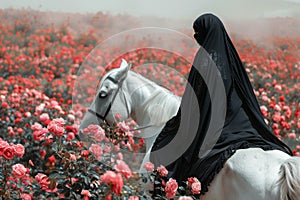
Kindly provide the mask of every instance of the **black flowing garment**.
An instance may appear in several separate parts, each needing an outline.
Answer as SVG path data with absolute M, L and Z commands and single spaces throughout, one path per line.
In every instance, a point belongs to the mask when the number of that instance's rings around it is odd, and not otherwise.
M 208 187 L 214 177 L 222 168 L 226 160 L 234 154 L 236 150 L 254 147 L 258 147 L 267 150 L 278 149 L 292 156 L 292 151 L 274 135 L 265 122 L 251 84 L 243 65 L 222 23 L 217 17 L 212 14 L 205 14 L 196 19 L 193 25 L 195 33 L 194 37 L 201 46 L 196 56 L 188 78 L 188 84 L 191 89 L 187 87 L 182 99 L 181 105 L 176 116 L 169 120 L 157 138 L 151 150 L 150 161 L 157 166 L 165 164 L 169 172 L 168 176 L 176 179 L 181 186 L 188 177 L 197 177 L 202 183 L 201 195 L 208 191 Z M 213 120 L 212 112 L 213 106 L 212 102 L 219 101 L 212 98 L 218 98 L 218 90 L 213 87 L 207 86 L 215 83 L 217 79 L 210 71 L 213 64 L 217 67 L 219 75 L 224 84 L 225 104 L 220 101 L 219 109 L 226 106 L 226 111 L 224 115 L 224 122 L 219 132 L 221 134 L 214 134 L 218 131 L 207 131 L 212 127 L 216 124 Z M 206 143 L 206 138 L 211 137 L 210 133 L 216 135 L 214 144 L 210 150 L 201 152 Z M 172 160 L 172 162 L 164 162 L 177 153 L 181 154 Z M 169 145 L 168 154 L 160 153 L 159 150 L 167 149 Z M 196 95 L 197 105 L 191 99 Z M 195 117 L 195 112 L 199 112 L 199 117 Z M 208 53 L 209 59 L 202 55 Z M 195 128 L 195 136 L 191 133 Z M 178 136 L 179 139 L 173 142 Z M 198 64 L 200 68 L 195 67 Z

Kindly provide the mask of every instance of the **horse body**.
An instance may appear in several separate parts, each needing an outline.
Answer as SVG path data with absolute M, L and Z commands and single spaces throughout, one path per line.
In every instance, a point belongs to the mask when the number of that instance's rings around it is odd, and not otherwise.
M 276 150 L 265 151 L 259 148 L 251 148 L 247 149 L 243 149 L 237 150 L 233 156 L 227 160 L 223 168 L 216 176 L 209 187 L 209 191 L 200 199 L 202 200 L 270 200 L 295 200 L 300 199 L 299 188 L 300 190 L 300 158 L 290 156 L 282 151 Z M 292 188 L 295 191 L 291 191 Z M 293 174 L 292 176 L 288 174 Z

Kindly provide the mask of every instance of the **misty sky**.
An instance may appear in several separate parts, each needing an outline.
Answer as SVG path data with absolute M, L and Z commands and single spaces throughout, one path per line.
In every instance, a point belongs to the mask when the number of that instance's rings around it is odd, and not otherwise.
M 213 12 L 221 17 L 233 19 L 234 18 L 253 18 L 281 16 L 281 17 L 299 15 L 300 9 L 300 0 L 169 0 L 101 0 L 0 0 L 0 8 L 29 8 L 40 10 L 74 12 L 79 12 L 83 13 L 88 12 L 94 12 L 103 11 L 115 14 L 116 13 L 129 14 L 136 16 L 146 16 L 168 17 L 184 19 L 194 18 L 205 12 Z

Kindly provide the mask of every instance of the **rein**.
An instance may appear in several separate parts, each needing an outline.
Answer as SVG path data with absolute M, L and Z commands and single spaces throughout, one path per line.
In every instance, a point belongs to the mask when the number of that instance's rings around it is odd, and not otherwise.
M 129 114 L 128 102 L 125 94 L 123 90 L 122 89 L 122 83 L 121 83 L 113 78 L 109 76 L 106 78 L 110 80 L 114 83 L 118 85 L 118 88 L 116 92 L 113 97 L 112 101 L 110 102 L 108 107 L 106 111 L 105 112 L 104 116 L 103 116 L 96 111 L 93 111 L 93 110 L 89 108 L 88 111 L 89 112 L 95 116 L 96 116 L 99 123 L 100 125 L 100 119 L 104 121 L 106 121 L 106 118 L 108 114 L 111 109 L 112 105 L 114 102 L 117 95 L 120 89 L 122 92 L 126 107 L 126 110 L 129 117 L 130 112 Z M 148 125 L 144 126 L 141 127 L 137 128 L 135 128 L 128 131 L 133 131 L 142 130 L 153 126 L 155 125 Z M 101 98 L 100 96 L 97 98 Z

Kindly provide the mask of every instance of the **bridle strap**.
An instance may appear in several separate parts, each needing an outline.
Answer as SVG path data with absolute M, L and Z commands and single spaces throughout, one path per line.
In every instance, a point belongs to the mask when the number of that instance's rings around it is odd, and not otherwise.
M 89 112 L 97 117 L 97 118 L 99 122 L 99 118 L 104 121 L 106 118 L 108 114 L 111 109 L 112 105 L 113 104 L 117 94 L 118 94 L 119 90 L 121 90 L 123 94 L 124 99 L 126 107 L 126 110 L 129 117 L 129 111 L 127 99 L 123 90 L 122 89 L 121 84 L 119 84 L 119 82 L 113 78 L 109 76 L 106 78 L 108 79 L 114 83 L 118 85 L 118 88 L 114 96 L 105 113 L 104 116 L 101 115 L 97 112 L 90 109 L 88 109 L 88 113 Z M 142 130 L 153 126 L 155 125 L 147 125 L 145 126 L 129 130 L 130 131 L 135 131 Z M 98 98 L 100 98 L 99 96 Z

